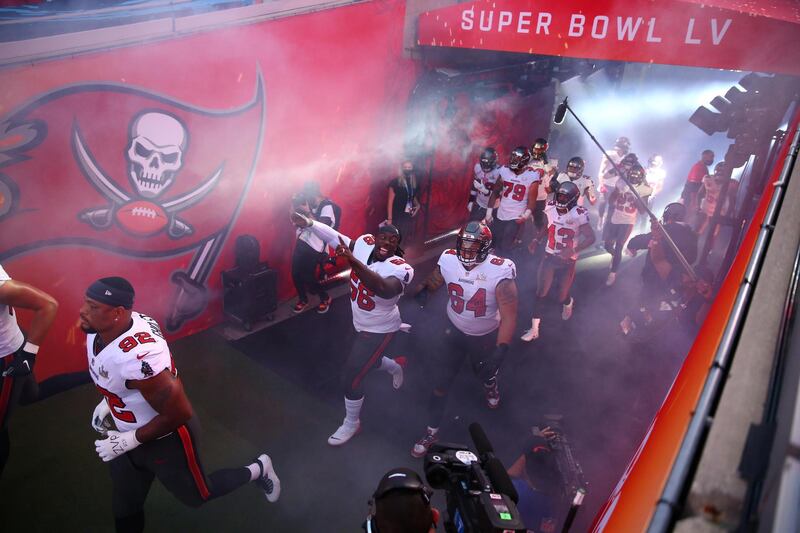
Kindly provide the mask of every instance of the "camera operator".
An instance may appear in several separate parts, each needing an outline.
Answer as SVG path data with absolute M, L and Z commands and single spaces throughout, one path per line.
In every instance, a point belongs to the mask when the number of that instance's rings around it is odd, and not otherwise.
M 439 511 L 431 506 L 430 501 L 432 490 L 424 484 L 420 476 L 415 472 L 407 468 L 394 468 L 385 474 L 379 483 L 369 502 L 370 511 L 363 528 L 368 533 L 434 533 L 439 519 Z
M 540 437 L 532 437 L 527 443 L 523 452 L 507 471 L 519 496 L 517 509 L 529 532 L 542 533 L 554 533 L 558 522 L 556 508 L 561 496 L 561 479 L 557 466 L 554 453 L 549 441 L 557 436 L 550 427 L 542 429 Z
M 298 296 L 298 301 L 292 310 L 296 313 L 300 313 L 308 308 L 308 293 L 319 295 L 318 313 L 323 314 L 329 310 L 331 299 L 327 292 L 321 286 L 316 276 L 316 271 L 319 264 L 328 258 L 326 252 L 326 244 L 308 228 L 296 228 L 296 243 L 292 259 L 292 277 Z M 293 197 L 290 213 L 299 212 L 308 217 L 322 222 L 332 227 L 338 226 L 336 205 L 320 193 L 318 182 L 308 182 L 303 186 L 303 191 Z

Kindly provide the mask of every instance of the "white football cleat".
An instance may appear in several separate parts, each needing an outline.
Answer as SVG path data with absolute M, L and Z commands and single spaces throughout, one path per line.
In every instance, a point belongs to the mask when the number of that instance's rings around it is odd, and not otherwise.
M 345 421 L 328 439 L 328 444 L 332 446 L 341 446 L 347 442 L 360 431 L 360 420 L 354 424 L 351 424 Z
M 606 282 L 606 286 L 612 286 L 615 282 L 616 276 L 616 272 L 609 272 Z
M 438 430 L 435 434 L 429 429 L 424 437 L 415 443 L 414 447 L 412 448 L 411 455 L 416 458 L 420 458 L 424 456 L 433 444 L 438 441 Z
M 260 467 L 261 471 L 261 476 L 255 481 L 263 489 L 266 499 L 271 503 L 276 502 L 279 498 L 281 490 L 280 481 L 276 474 L 270 457 L 265 454 L 261 454 L 256 460 Z
M 522 341 L 529 342 L 535 340 L 539 337 L 539 329 L 541 318 L 533 318 L 532 321 L 531 328 L 525 331 L 523 335 L 520 337 Z
M 569 302 L 562 305 L 562 320 L 566 321 L 570 319 L 573 313 L 574 299 L 570 296 Z

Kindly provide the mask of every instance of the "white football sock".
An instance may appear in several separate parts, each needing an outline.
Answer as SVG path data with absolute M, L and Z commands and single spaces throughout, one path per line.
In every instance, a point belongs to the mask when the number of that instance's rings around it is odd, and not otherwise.
M 260 464 L 256 462 L 246 466 L 250 473 L 250 482 L 254 481 L 260 477 L 261 477 L 261 469 Z
M 354 425 L 358 424 L 360 417 L 360 413 L 363 403 L 364 399 L 363 397 L 359 399 L 355 400 L 351 400 L 345 397 L 345 401 L 346 415 L 344 422 L 350 425 Z
M 381 366 L 380 364 L 379 370 L 387 372 L 391 374 L 394 374 L 402 369 L 397 362 L 390 358 L 383 356 L 381 362 Z

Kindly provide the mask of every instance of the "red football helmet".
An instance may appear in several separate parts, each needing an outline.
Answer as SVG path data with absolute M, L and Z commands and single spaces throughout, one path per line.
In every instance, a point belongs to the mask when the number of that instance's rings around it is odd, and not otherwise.
M 531 146 L 530 150 L 531 158 L 534 160 L 546 160 L 546 152 L 548 148 L 548 143 L 546 139 L 542 138 L 537 138 Z
M 486 225 L 479 221 L 470 221 L 459 232 L 456 242 L 456 255 L 463 265 L 468 266 L 480 263 L 487 258 L 492 241 L 492 234 L 490 230 Z

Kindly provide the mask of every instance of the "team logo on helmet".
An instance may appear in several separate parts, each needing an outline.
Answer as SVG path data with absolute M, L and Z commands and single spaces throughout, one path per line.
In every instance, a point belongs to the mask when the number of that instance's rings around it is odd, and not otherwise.
M 548 148 L 548 143 L 546 139 L 542 138 L 537 138 L 531 146 L 530 150 L 531 158 L 534 160 L 546 160 L 546 152 Z
M 580 190 L 572 181 L 566 181 L 558 184 L 555 194 L 555 204 L 557 209 L 569 211 L 576 206 L 580 195 Z
M 482 153 L 480 157 L 480 166 L 484 172 L 489 172 L 497 167 L 497 154 L 494 148 L 488 147 Z
M 567 165 L 566 173 L 571 180 L 575 180 L 579 178 L 583 175 L 585 166 L 584 160 L 580 157 L 577 156 L 570 159 Z
M 481 222 L 477 221 L 471 221 L 460 230 L 456 242 L 456 254 L 460 262 L 466 266 L 480 263 L 484 261 L 488 255 L 492 240 L 492 236 L 491 232 L 487 226 Z
M 529 163 L 531 158 L 530 154 L 527 149 L 523 146 L 519 146 L 512 150 L 509 160 L 509 167 L 513 170 L 518 170 L 525 167 Z
M 627 174 L 627 178 L 630 183 L 634 185 L 639 185 L 645 182 L 645 170 L 638 164 L 634 164 L 630 169 Z

